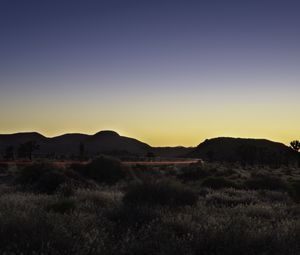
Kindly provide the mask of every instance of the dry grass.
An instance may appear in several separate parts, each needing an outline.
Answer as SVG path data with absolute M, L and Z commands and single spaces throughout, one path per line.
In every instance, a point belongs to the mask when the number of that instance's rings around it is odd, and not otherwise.
M 0 254 L 112 254 L 156 254 L 161 255 L 170 254 L 174 255 L 185 254 L 215 254 L 229 255 L 241 254 L 250 255 L 265 254 L 279 255 L 300 254 L 300 205 L 291 198 L 288 192 L 281 190 L 249 190 L 242 187 L 238 189 L 231 188 L 217 189 L 205 188 L 200 185 L 205 177 L 199 176 L 199 180 L 185 180 L 183 184 L 176 186 L 176 192 L 181 192 L 180 189 L 192 188 L 197 195 L 197 200 L 189 205 L 179 203 L 177 207 L 169 206 L 159 202 L 154 205 L 147 203 L 128 203 L 123 198 L 135 189 L 126 189 L 126 183 L 119 184 L 112 186 L 96 186 L 91 189 L 75 187 L 72 192 L 59 191 L 52 194 L 36 194 L 18 191 L 15 187 L 0 185 Z M 241 183 L 247 179 L 260 177 L 258 170 L 248 169 L 243 169 L 236 167 L 232 170 L 226 165 L 205 166 L 210 176 L 228 178 L 232 181 Z M 287 175 L 285 170 L 280 173 L 283 180 L 288 182 L 286 176 L 297 175 L 297 169 L 292 169 Z M 155 187 L 155 182 L 150 189 L 141 189 L 149 194 L 143 196 L 149 197 Z M 280 170 L 270 171 L 270 176 L 278 178 Z M 171 176 L 168 168 L 167 180 L 176 178 L 177 174 Z M 230 178 L 236 174 L 241 175 L 236 179 Z M 268 169 L 263 169 L 262 174 L 268 173 Z M 156 178 L 162 178 L 161 171 Z M 160 192 L 165 192 L 159 185 Z

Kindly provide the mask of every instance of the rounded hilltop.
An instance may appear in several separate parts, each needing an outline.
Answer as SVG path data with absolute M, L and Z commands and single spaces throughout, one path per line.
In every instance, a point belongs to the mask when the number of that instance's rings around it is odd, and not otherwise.
M 98 136 L 113 137 L 117 137 L 121 136 L 116 132 L 111 130 L 104 130 L 99 132 L 98 131 L 95 135 L 94 133 L 94 136 Z

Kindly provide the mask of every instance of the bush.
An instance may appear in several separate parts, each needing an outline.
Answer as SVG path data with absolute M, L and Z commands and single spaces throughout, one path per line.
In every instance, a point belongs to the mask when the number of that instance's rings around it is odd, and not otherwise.
M 145 206 L 132 206 L 124 205 L 117 208 L 114 208 L 106 213 L 107 218 L 112 221 L 115 222 L 118 229 L 117 232 L 128 229 L 129 228 L 137 228 L 142 227 L 142 226 L 154 221 L 159 218 L 159 215 L 153 208 Z
M 113 184 L 126 177 L 126 172 L 123 165 L 122 165 L 120 161 L 112 158 L 102 156 L 92 161 L 91 163 L 86 166 L 85 170 L 81 169 L 80 168 L 81 173 L 85 175 L 85 176 L 94 180 L 101 183 Z
M 247 188 L 255 190 L 263 189 L 268 190 L 280 190 L 282 191 L 287 190 L 287 185 L 282 179 L 274 177 L 266 176 L 261 176 L 263 177 L 253 178 L 248 180 L 244 183 Z
M 254 204 L 258 202 L 258 200 L 252 196 L 250 192 L 233 192 L 237 190 L 224 190 L 220 191 L 215 191 L 211 193 L 206 196 L 205 201 L 207 205 L 213 205 L 221 207 L 223 206 L 228 207 L 232 207 L 240 205 L 244 205 Z
M 178 206 L 193 205 L 198 201 L 198 196 L 195 191 L 182 185 L 182 184 L 175 182 L 166 182 L 162 181 L 157 183 L 150 183 L 138 184 L 131 186 L 125 194 L 123 200 L 124 204 L 146 205 L 153 206 L 159 205 L 166 206 Z
M 94 243 L 94 237 L 105 238 L 104 229 L 100 227 L 96 229 L 95 218 L 91 217 L 79 217 L 73 214 L 73 210 L 78 210 L 74 200 L 57 200 L 50 196 L 31 194 L 10 194 L 12 195 L 0 197 L 0 206 L 1 210 L 0 217 L 0 238 L 1 242 L 0 249 L 0 254 L 72 254 L 76 255 L 85 254 L 90 254 L 91 249 L 102 249 L 102 242 Z
M 53 203 L 48 205 L 46 208 L 46 209 L 48 212 L 52 212 L 64 214 L 73 212 L 75 210 L 76 206 L 75 201 L 70 199 L 61 199 Z
M 55 192 L 62 184 L 73 181 L 78 182 L 83 182 L 77 174 L 70 170 L 65 170 L 49 164 L 41 163 L 43 164 L 34 164 L 30 166 L 24 168 L 20 170 L 20 174 L 16 181 L 33 191 L 51 194 Z
M 56 189 L 58 196 L 63 197 L 70 197 L 75 195 L 76 186 L 75 186 L 73 182 L 67 182 L 63 183 Z
M 296 181 L 292 183 L 291 182 L 289 189 L 289 194 L 294 201 L 298 203 L 300 202 L 300 181 Z
M 37 182 L 41 177 L 43 175 L 46 173 L 56 170 L 56 167 L 50 164 L 44 163 L 40 163 L 36 164 L 33 164 L 31 165 L 20 169 L 19 173 L 19 177 L 17 179 L 18 182 L 24 184 L 33 184 Z
M 234 182 L 230 180 L 226 179 L 222 177 L 208 177 L 202 182 L 202 186 L 214 189 L 231 188 L 238 188 L 238 185 Z
M 64 173 L 56 171 L 52 171 L 50 172 L 44 173 L 37 182 L 33 185 L 33 189 L 36 191 L 44 193 L 48 193 L 50 194 L 56 191 L 58 187 L 67 181 L 67 177 L 64 174 Z
M 87 165 L 77 163 L 73 163 L 72 165 L 71 163 L 70 169 L 74 172 L 82 176 L 86 175 L 87 173 Z
M 185 181 L 193 181 L 198 180 L 202 178 L 208 177 L 210 175 L 209 171 L 203 168 L 202 164 L 196 163 L 183 168 L 177 177 L 182 180 Z

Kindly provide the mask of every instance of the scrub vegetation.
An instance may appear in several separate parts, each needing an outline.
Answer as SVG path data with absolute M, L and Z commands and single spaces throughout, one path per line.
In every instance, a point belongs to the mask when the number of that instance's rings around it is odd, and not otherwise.
M 105 157 L 101 157 L 86 165 L 76 165 L 66 168 L 59 168 L 48 163 L 35 163 L 30 166 L 18 168 L 1 164 L 0 171 L 0 254 L 85 254 L 152 254 L 192 255 L 201 254 L 220 254 L 224 255 L 244 254 L 248 255 L 267 254 L 300 254 L 300 170 L 296 167 L 271 168 L 260 166 L 245 167 L 238 164 L 220 163 L 197 163 L 186 166 L 152 166 L 146 165 L 124 166 L 120 161 Z

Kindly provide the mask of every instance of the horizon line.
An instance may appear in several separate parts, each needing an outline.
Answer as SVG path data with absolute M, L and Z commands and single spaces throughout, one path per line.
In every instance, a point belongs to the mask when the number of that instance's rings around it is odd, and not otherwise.
M 193 146 L 194 145 L 188 146 L 180 145 L 170 146 L 172 145 L 154 146 L 150 144 L 152 143 L 145 142 L 141 139 L 130 136 L 120 134 L 119 132 L 111 129 L 106 129 L 93 133 L 70 132 L 62 133 L 57 135 L 51 136 L 44 135 L 42 132 L 34 131 L 22 131 L 10 133 L 0 133 L 0 137 L 2 135 L 7 135 L 28 134 L 37 134 L 49 139 L 55 138 L 66 135 L 78 135 L 93 136 L 99 133 L 104 132 L 112 132 L 118 135 L 119 136 L 134 139 L 146 144 L 152 147 L 160 148 L 161 147 L 177 147 L 194 148 L 205 141 L 206 140 L 214 139 L 219 138 L 226 138 L 243 139 L 264 140 L 283 144 L 287 146 L 291 146 L 290 145 L 280 141 L 276 141 L 268 138 L 263 137 L 257 138 L 259 137 L 245 137 L 225 136 L 216 136 L 203 139 L 203 141 L 197 143 L 197 145 Z

